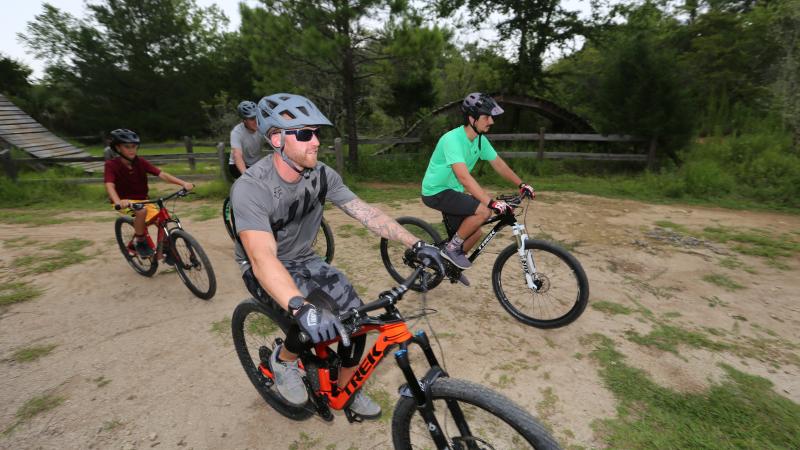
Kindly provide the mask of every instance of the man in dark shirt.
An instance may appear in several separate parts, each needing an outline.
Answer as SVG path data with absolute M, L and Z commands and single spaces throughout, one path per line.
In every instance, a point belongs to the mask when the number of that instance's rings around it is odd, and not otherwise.
M 127 129 L 118 129 L 111 132 L 111 149 L 120 156 L 105 162 L 104 175 L 105 187 L 112 205 L 128 209 L 131 203 L 148 199 L 147 173 L 157 176 L 163 180 L 180 186 L 187 190 L 193 189 L 194 185 L 169 174 L 157 168 L 143 158 L 136 156 L 140 140 L 136 133 Z M 148 204 L 146 208 L 134 212 L 135 245 L 137 253 L 143 257 L 149 257 L 154 253 L 146 241 L 146 224 L 157 215 L 159 209 L 153 204 Z

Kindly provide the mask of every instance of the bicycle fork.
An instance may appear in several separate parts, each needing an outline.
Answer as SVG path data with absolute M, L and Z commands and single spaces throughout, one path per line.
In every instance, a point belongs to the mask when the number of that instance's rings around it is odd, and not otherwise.
M 422 349 L 430 368 L 422 379 L 418 379 L 411 368 L 408 356 L 407 342 L 400 344 L 401 349 L 395 352 L 395 357 L 398 365 L 403 373 L 407 383 L 400 388 L 400 395 L 415 399 L 416 407 L 426 424 L 428 430 L 438 449 L 442 450 L 451 448 L 434 413 L 431 388 L 436 379 L 449 376 L 439 365 L 438 361 L 434 354 L 425 331 L 418 331 L 414 336 L 411 341 L 417 344 Z M 461 409 L 457 402 L 453 400 L 445 400 L 451 415 L 459 430 L 460 436 L 470 436 L 471 432 Z
M 528 236 L 523 225 L 519 224 L 512 225 L 512 231 L 518 246 L 517 252 L 525 277 L 528 288 L 537 292 L 539 286 L 535 281 L 536 269 L 531 252 L 526 249 L 526 243 Z

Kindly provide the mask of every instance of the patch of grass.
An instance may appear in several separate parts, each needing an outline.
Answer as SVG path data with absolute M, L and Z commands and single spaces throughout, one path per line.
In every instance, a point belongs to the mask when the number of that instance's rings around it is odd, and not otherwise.
M 48 210 L 32 210 L 0 210 L 0 223 L 11 224 L 20 224 L 36 226 L 60 224 L 72 221 L 76 221 L 79 219 L 60 216 L 52 211 Z
M 231 330 L 231 318 L 226 316 L 222 319 L 216 322 L 212 322 L 210 330 L 211 332 L 220 336 L 226 336 L 230 334 Z
M 2 282 L 0 285 L 0 307 L 34 299 L 43 294 L 43 290 L 35 286 L 28 282 Z
M 279 330 L 278 325 L 264 315 L 257 315 L 254 319 L 247 322 L 245 331 L 251 334 L 255 334 L 261 336 L 268 336 L 273 334 Z
M 215 208 L 208 205 L 204 205 L 191 211 L 189 215 L 193 220 L 198 221 L 205 221 L 221 217 L 221 208 Z
M 393 414 L 393 410 L 396 399 L 386 391 L 380 388 L 371 388 L 366 393 L 381 407 L 382 413 L 379 420 L 385 423 L 389 423 Z
M 720 274 L 710 274 L 708 275 L 704 275 L 702 279 L 707 282 L 711 283 L 724 288 L 729 291 L 733 291 L 746 288 L 744 286 L 737 283 L 724 275 Z
M 43 394 L 43 395 L 31 398 L 15 413 L 16 421 L 2 432 L 3 435 L 8 435 L 12 433 L 15 428 L 27 421 L 40 414 L 48 411 L 62 404 L 66 399 L 65 397 L 49 394 Z
M 103 376 L 101 376 L 92 380 L 96 385 L 99 388 L 103 387 L 109 384 L 112 380 L 108 379 Z
M 91 240 L 76 239 L 66 239 L 53 244 L 47 245 L 40 249 L 47 251 L 54 251 L 59 253 L 54 255 L 48 252 L 29 254 L 15 258 L 12 264 L 16 267 L 25 269 L 21 272 L 25 275 L 47 273 L 55 271 L 72 265 L 81 263 L 92 258 L 92 257 L 79 252 L 93 243 Z
M 21 236 L 15 239 L 7 239 L 3 241 L 4 247 L 9 248 L 14 248 L 31 247 L 36 245 L 40 242 L 30 238 L 27 236 Z
M 677 224 L 667 220 L 660 220 L 653 223 L 662 228 L 667 228 L 679 233 L 688 234 L 690 233 L 688 228 L 683 225 Z
M 713 385 L 704 393 L 680 393 L 654 383 L 644 371 L 627 365 L 624 356 L 616 350 L 612 340 L 600 333 L 581 338 L 583 344 L 592 346 L 591 355 L 600 366 L 599 373 L 605 385 L 618 400 L 618 417 L 595 421 L 592 425 L 608 447 L 631 449 L 670 448 L 713 448 L 717 449 L 752 448 L 800 448 L 800 405 L 775 393 L 769 380 L 741 372 L 727 365 L 720 364 L 727 376 L 722 383 Z
M 628 315 L 635 311 L 630 308 L 620 304 L 608 301 L 595 301 L 589 304 L 593 308 L 604 313 L 612 315 L 616 315 L 620 314 L 624 315 Z
M 686 330 L 682 328 L 665 324 L 657 324 L 649 334 L 645 335 L 641 335 L 634 331 L 627 331 L 626 334 L 627 339 L 640 345 L 655 347 L 663 351 L 667 351 L 678 355 L 678 346 L 682 344 L 697 348 L 704 348 L 715 351 L 722 351 L 730 348 L 729 345 L 711 340 L 703 333 Z
M 75 238 L 63 240 L 51 245 L 45 246 L 42 248 L 64 252 L 77 252 L 91 245 L 94 242 L 90 240 L 78 239 Z
M 48 345 L 34 346 L 22 348 L 15 351 L 12 355 L 11 359 L 17 362 L 32 362 L 51 353 L 57 346 L 56 344 L 50 344 Z
M 563 248 L 571 252 L 575 251 L 582 243 L 581 241 L 576 241 L 568 242 L 564 240 L 560 240 L 549 234 L 549 233 L 542 232 L 536 234 L 536 238 L 556 243 Z
M 320 438 L 313 438 L 304 432 L 300 432 L 298 439 L 294 441 L 289 445 L 288 450 L 311 450 L 317 448 L 320 442 Z
M 701 299 L 707 301 L 709 307 L 713 307 L 720 306 L 727 307 L 728 303 L 723 301 L 716 296 L 707 297 L 705 296 L 701 296 Z
M 703 234 L 707 239 L 722 243 L 727 243 L 731 241 L 738 244 L 731 247 L 736 251 L 743 254 L 764 257 L 770 259 L 774 259 L 778 257 L 788 257 L 800 252 L 800 242 L 796 242 L 793 237 L 787 234 L 783 234 L 776 238 L 761 230 L 753 230 L 745 231 L 737 229 L 725 227 L 707 227 L 703 229 Z
M 100 429 L 101 432 L 107 432 L 112 431 L 118 428 L 124 424 L 120 421 L 116 419 L 112 420 L 109 420 L 104 422 Z

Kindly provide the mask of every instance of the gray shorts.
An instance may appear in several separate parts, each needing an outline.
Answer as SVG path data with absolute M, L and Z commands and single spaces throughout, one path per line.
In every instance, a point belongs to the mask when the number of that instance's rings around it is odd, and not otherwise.
M 312 303 L 316 304 L 318 300 L 324 303 L 327 308 L 336 313 L 363 305 L 352 285 L 344 274 L 318 257 L 301 262 L 289 261 L 282 261 L 301 293 Z M 257 282 L 253 274 L 252 269 L 248 269 L 243 275 L 246 286 L 252 295 L 260 300 L 273 301 Z M 326 295 L 315 295 L 309 298 L 310 294 L 315 291 L 320 291 Z

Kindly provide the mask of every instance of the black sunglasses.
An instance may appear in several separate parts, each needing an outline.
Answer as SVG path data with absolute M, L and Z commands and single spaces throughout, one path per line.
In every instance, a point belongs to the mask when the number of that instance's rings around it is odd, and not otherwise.
M 304 129 L 286 130 L 284 134 L 294 135 L 296 136 L 296 140 L 300 142 L 307 142 L 311 140 L 313 135 L 319 139 L 321 135 L 321 128 L 316 129 Z

